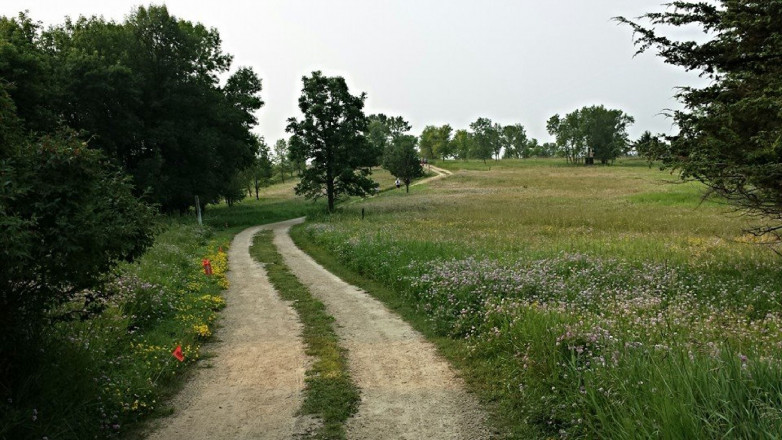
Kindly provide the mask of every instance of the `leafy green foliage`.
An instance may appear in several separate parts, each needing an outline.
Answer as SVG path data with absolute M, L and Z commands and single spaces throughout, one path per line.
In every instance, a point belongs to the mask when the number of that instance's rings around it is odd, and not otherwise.
M 669 151 L 669 146 L 657 136 L 652 135 L 650 131 L 646 131 L 633 143 L 632 147 L 640 157 L 646 158 L 650 163 L 659 160 L 666 158 Z
M 324 77 L 320 71 L 316 71 L 309 77 L 303 77 L 302 95 L 299 99 L 299 107 L 304 116 L 300 122 L 295 118 L 289 118 L 286 130 L 292 134 L 289 146 L 293 158 L 310 161 L 310 165 L 304 172 L 300 182 L 296 187 L 296 193 L 310 199 L 327 198 L 329 211 L 333 211 L 335 200 L 343 195 L 352 195 L 363 196 L 373 193 L 378 185 L 368 177 L 369 173 L 364 167 L 369 167 L 371 160 L 370 150 L 364 134 L 369 123 L 363 112 L 365 94 L 352 96 L 343 77 Z
M 423 169 L 416 148 L 417 137 L 410 135 L 399 135 L 394 138 L 391 144 L 386 150 L 383 161 L 383 167 L 389 171 L 394 176 L 402 180 L 408 193 L 411 181 L 415 178 L 423 176 Z
M 490 119 L 481 117 L 469 125 L 473 131 L 472 142 L 471 144 L 473 148 L 470 154 L 471 158 L 479 159 L 485 161 L 495 155 L 499 158 L 499 153 L 502 147 L 501 138 L 501 129 L 499 125 L 492 122 Z
M 629 25 L 634 29 L 639 53 L 654 48 L 667 63 L 698 71 L 712 81 L 704 88 L 684 87 L 677 96 L 686 108 L 672 114 L 680 133 L 670 138 L 671 145 L 664 164 L 680 171 L 682 179 L 694 179 L 702 182 L 739 208 L 768 219 L 771 224 L 757 229 L 756 233 L 773 233 L 779 240 L 782 220 L 782 189 L 779 184 L 782 173 L 782 37 L 782 3 L 774 1 L 721 0 L 713 3 L 677 1 L 673 3 L 674 9 L 665 12 L 647 14 L 642 18 L 652 23 L 650 28 L 620 17 L 619 21 Z M 658 33 L 657 27 L 697 26 L 710 36 L 706 42 L 674 41 Z
M 504 158 L 525 158 L 530 156 L 530 148 L 528 145 L 528 139 L 525 128 L 520 124 L 511 125 L 502 127 L 501 141 L 504 149 Z
M 99 286 L 108 274 L 119 262 L 137 257 L 152 241 L 153 208 L 140 202 L 133 196 L 128 179 L 108 165 L 99 151 L 89 148 L 70 132 L 47 137 L 23 146 L 18 153 L 0 158 L 0 219 L 4 232 L 0 237 L 0 245 L 4 250 L 4 263 L 0 268 L 0 348 L 3 352 L 0 368 L 2 383 L 16 372 L 7 371 L 17 359 L 16 354 L 24 351 L 51 319 L 63 318 L 44 315 L 58 305 L 70 300 L 78 291 Z M 98 299 L 87 297 L 86 302 Z
M 379 165 L 382 161 L 386 149 L 393 139 L 398 136 L 407 133 L 411 128 L 410 124 L 400 116 L 390 117 L 381 113 L 368 116 L 369 122 L 367 133 L 367 140 L 369 141 L 371 166 Z
M 261 81 L 250 68 L 239 68 L 221 86 L 219 78 L 227 74 L 231 64 L 231 56 L 222 52 L 218 31 L 171 16 L 165 6 L 137 7 L 122 24 L 94 17 L 83 18 L 44 30 L 24 14 L 17 19 L 0 18 L 0 79 L 9 82 L 8 90 L 25 129 L 43 133 L 56 133 L 60 124 L 67 125 L 133 176 L 136 195 L 143 195 L 166 211 L 183 210 L 192 205 L 196 194 L 205 202 L 216 202 L 224 196 L 235 197 L 238 172 L 250 166 L 256 153 L 250 130 L 257 122 L 254 114 L 263 104 L 260 98 Z
M 594 158 L 599 160 L 604 164 L 614 160 L 625 151 L 627 144 L 627 137 L 626 128 L 634 122 L 634 118 L 619 110 L 606 108 L 602 105 L 581 108 L 561 117 L 557 114 L 551 117 L 547 122 L 547 129 L 550 134 L 556 137 L 560 153 L 567 158 L 568 162 L 575 163 L 582 162 L 587 158 Z
M 428 160 L 436 158 L 440 158 L 444 160 L 454 154 L 454 147 L 451 136 L 453 131 L 450 125 L 446 124 L 440 127 L 432 126 L 428 126 L 424 128 L 420 137 L 420 148 L 421 156 Z
M 452 140 L 454 152 L 455 156 L 460 159 L 465 160 L 470 157 L 470 153 L 473 149 L 473 138 L 471 133 L 466 130 L 460 129 L 455 132 Z

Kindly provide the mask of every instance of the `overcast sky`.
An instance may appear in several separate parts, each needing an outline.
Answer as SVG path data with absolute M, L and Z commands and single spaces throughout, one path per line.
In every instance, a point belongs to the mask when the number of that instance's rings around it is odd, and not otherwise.
M 636 17 L 646 12 L 663 10 L 662 0 L 496 0 L 486 1 L 438 0 L 319 0 L 267 0 L 249 1 L 227 0 L 169 0 L 164 2 L 172 15 L 219 29 L 224 51 L 234 56 L 234 68 L 251 65 L 263 80 L 262 99 L 267 103 L 259 112 L 259 131 L 270 144 L 283 136 L 287 117 L 299 115 L 297 101 L 301 88 L 301 77 L 314 70 L 345 77 L 352 93 L 367 92 L 366 112 L 400 115 L 412 123 L 415 135 L 427 125 L 448 123 L 456 129 L 465 128 L 478 117 L 487 117 L 502 124 L 522 123 L 531 135 L 543 141 L 549 139 L 544 122 L 555 113 L 563 114 L 586 105 L 602 104 L 625 111 L 637 119 L 629 134 L 634 138 L 644 131 L 671 133 L 672 121 L 659 113 L 667 108 L 680 108 L 673 97 L 677 86 L 703 84 L 697 75 L 664 64 L 652 53 L 635 56 L 631 30 L 611 20 L 614 16 Z M 64 16 L 97 15 L 120 21 L 138 4 L 148 4 L 130 0 L 1 0 L 0 14 L 8 16 L 28 8 L 33 19 L 48 25 L 63 22 Z

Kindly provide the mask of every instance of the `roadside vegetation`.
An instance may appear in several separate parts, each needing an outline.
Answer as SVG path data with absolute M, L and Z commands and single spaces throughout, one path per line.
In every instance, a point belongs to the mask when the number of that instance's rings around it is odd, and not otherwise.
M 163 402 L 183 383 L 192 364 L 201 357 L 209 355 L 207 343 L 219 326 L 218 311 L 225 305 L 221 293 L 228 286 L 225 274 L 228 265 L 226 253 L 233 235 L 244 227 L 306 215 L 311 212 L 326 209 L 321 205 L 294 198 L 288 186 L 274 185 L 261 192 L 261 201 L 248 199 L 230 208 L 224 204 L 209 207 L 204 214 L 204 226 L 198 226 L 194 215 L 158 217 L 153 245 L 133 263 L 121 263 L 110 275 L 104 287 L 80 291 L 73 299 L 50 311 L 45 319 L 52 324 L 43 328 L 35 360 L 23 361 L 24 377 L 14 388 L 2 389 L 0 438 L 70 439 L 99 438 L 134 438 L 139 431 L 141 420 L 171 413 Z M 202 261 L 210 259 L 213 275 L 205 276 Z M 180 345 L 185 359 L 180 363 L 171 353 Z M 75 319 L 61 319 L 71 315 Z
M 258 233 L 254 238 L 250 253 L 259 262 L 263 264 L 270 280 L 282 298 L 291 302 L 304 326 L 302 335 L 307 348 L 307 354 L 315 358 L 313 364 L 307 371 L 305 397 L 301 410 L 302 414 L 318 416 L 322 423 L 315 434 L 318 439 L 345 439 L 344 425 L 348 418 L 356 412 L 360 398 L 358 389 L 352 381 L 347 367 L 346 350 L 339 345 L 338 338 L 334 330 L 334 318 L 328 314 L 323 303 L 313 297 L 308 290 L 289 270 L 272 242 L 274 232 L 266 230 Z
M 719 200 L 701 201 L 704 188 L 692 183 L 672 183 L 672 175 L 644 166 L 641 160 L 622 161 L 613 167 L 561 167 L 557 161 L 503 161 L 494 163 L 488 172 L 482 162 L 445 162 L 438 165 L 463 170 L 426 188 L 413 188 L 407 197 L 389 192 L 295 229 L 294 237 L 307 248 L 326 250 L 345 268 L 390 287 L 414 314 L 422 330 L 453 340 L 460 349 L 445 351 L 467 371 L 468 381 L 490 401 L 497 401 L 500 415 L 512 436 L 579 438 L 713 438 L 718 437 L 765 438 L 781 436 L 782 356 L 782 279 L 778 271 L 778 257 L 741 230 L 750 224 Z

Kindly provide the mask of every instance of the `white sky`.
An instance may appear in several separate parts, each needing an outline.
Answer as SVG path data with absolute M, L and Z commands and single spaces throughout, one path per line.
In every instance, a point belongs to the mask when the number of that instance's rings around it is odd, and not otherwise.
M 497 0 L 483 1 L 443 0 L 308 0 L 268 0 L 250 1 L 228 0 L 166 0 L 170 14 L 219 29 L 224 51 L 235 56 L 233 68 L 251 65 L 263 79 L 262 99 L 267 103 L 260 111 L 258 132 L 270 143 L 287 135 L 284 130 L 288 116 L 299 116 L 297 101 L 301 88 L 301 77 L 315 70 L 345 77 L 352 93 L 367 92 L 366 114 L 381 112 L 402 116 L 412 124 L 414 133 L 419 134 L 425 125 L 450 123 L 455 129 L 468 127 L 469 123 L 482 116 L 503 124 L 522 123 L 531 135 L 543 141 L 550 140 L 545 128 L 546 120 L 555 113 L 566 113 L 586 105 L 602 104 L 621 109 L 637 119 L 629 131 L 634 139 L 644 131 L 671 133 L 672 121 L 659 113 L 664 109 L 680 107 L 673 97 L 676 86 L 704 84 L 696 75 L 667 65 L 650 52 L 633 58 L 632 30 L 611 20 L 615 16 L 637 17 L 643 13 L 663 10 L 663 0 Z M 12 16 L 27 8 L 33 19 L 48 25 L 62 23 L 65 16 L 98 15 L 121 21 L 140 2 L 133 0 L 0 0 L 0 15 Z

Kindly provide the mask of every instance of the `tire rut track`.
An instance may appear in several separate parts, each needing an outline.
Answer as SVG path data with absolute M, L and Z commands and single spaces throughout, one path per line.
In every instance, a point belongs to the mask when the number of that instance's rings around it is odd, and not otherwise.
M 274 225 L 274 242 L 288 267 L 312 293 L 322 301 L 336 321 L 341 345 L 348 349 L 348 358 L 351 375 L 360 389 L 362 398 L 358 413 L 347 422 L 348 439 L 479 439 L 490 438 L 485 426 L 485 415 L 474 396 L 466 392 L 463 383 L 447 362 L 438 355 L 435 347 L 409 325 L 379 302 L 359 289 L 346 283 L 322 267 L 295 246 L 288 233 L 289 227 L 304 220 L 298 219 Z

